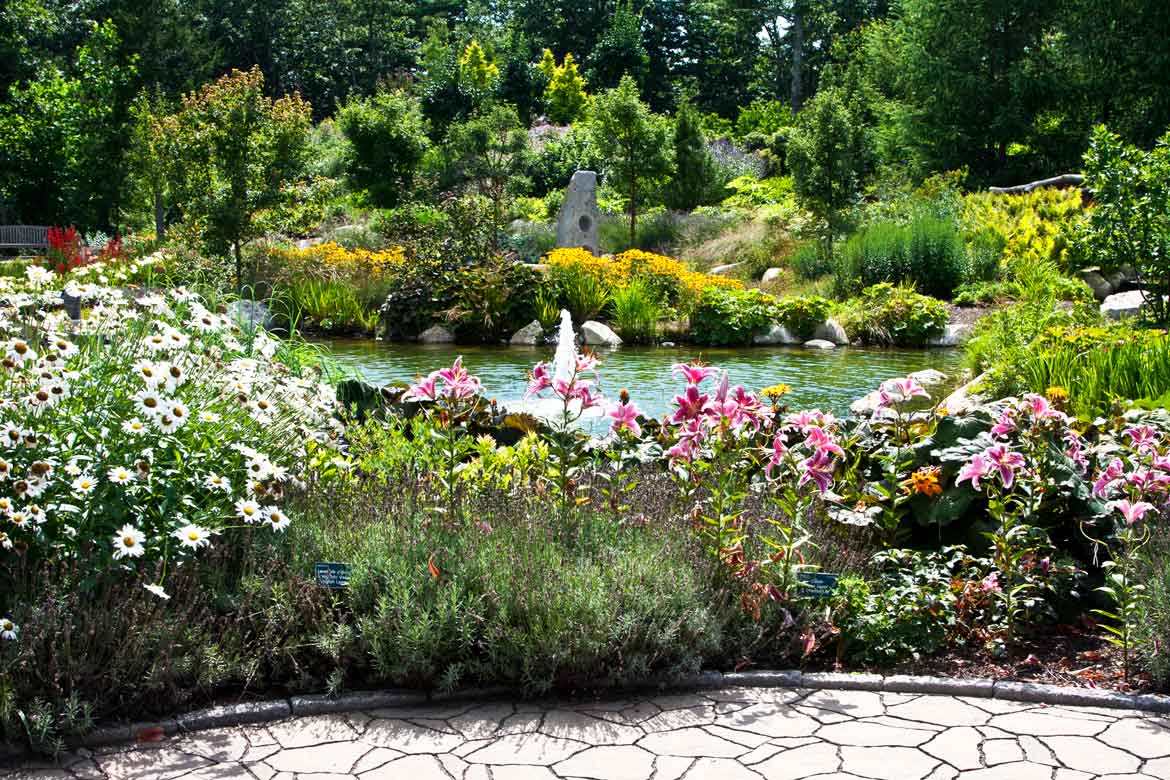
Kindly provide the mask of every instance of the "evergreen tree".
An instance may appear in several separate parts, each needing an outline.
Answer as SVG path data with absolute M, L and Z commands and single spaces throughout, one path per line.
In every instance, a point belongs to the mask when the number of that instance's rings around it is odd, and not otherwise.
M 673 136 L 673 172 L 666 194 L 667 206 L 676 209 L 690 211 L 700 205 L 717 200 L 713 191 L 717 188 L 715 165 L 703 135 L 697 111 L 689 101 L 681 106 L 676 117 Z
M 562 65 L 556 68 L 545 94 L 545 100 L 550 121 L 561 124 L 570 124 L 580 116 L 588 101 L 588 97 L 585 91 L 585 80 L 580 74 L 572 53 L 566 53 Z
M 667 141 L 665 123 L 652 114 L 646 104 L 641 101 L 636 83 L 629 75 L 623 77 L 617 87 L 600 94 L 594 99 L 589 118 L 589 128 L 592 141 L 596 148 L 607 151 L 605 175 L 626 198 L 630 224 L 630 246 L 636 245 L 636 225 L 639 206 L 645 199 L 651 184 L 669 172 L 669 161 L 666 155 Z
M 626 73 L 633 77 L 640 87 L 645 84 L 649 59 L 643 40 L 641 28 L 642 19 L 634 11 L 631 0 L 618 3 L 608 28 L 591 52 L 590 61 L 589 79 L 596 89 L 615 87 Z
M 867 131 L 857 124 L 840 89 L 826 88 L 817 93 L 800 114 L 787 142 L 787 161 L 793 176 L 795 191 L 802 204 L 821 220 L 823 227 L 823 240 L 827 256 L 831 257 L 834 237 L 841 227 L 843 212 L 859 196 L 862 173 L 869 161 L 869 140 Z
M 460 78 L 470 89 L 481 92 L 486 91 L 499 77 L 499 68 L 489 60 L 477 40 L 473 38 L 466 47 L 460 60 Z
M 453 128 L 451 135 L 451 148 L 463 174 L 492 205 L 492 250 L 498 251 L 498 240 L 506 213 L 505 206 L 509 195 L 525 186 L 523 174 L 528 162 L 528 133 L 521 127 L 516 111 L 511 107 L 497 105 L 462 125 Z

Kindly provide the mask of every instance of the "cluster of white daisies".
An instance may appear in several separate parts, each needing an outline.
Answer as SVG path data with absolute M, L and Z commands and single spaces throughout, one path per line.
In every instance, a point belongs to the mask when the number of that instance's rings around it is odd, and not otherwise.
M 286 485 L 294 481 L 311 445 L 327 446 L 338 439 L 333 388 L 312 378 L 298 377 L 274 358 L 280 344 L 262 332 L 245 334 L 230 317 L 208 310 L 197 297 L 181 289 L 129 299 L 118 289 L 69 283 L 87 303 L 85 317 L 76 323 L 34 294 L 0 290 L 0 553 L 43 546 L 64 555 L 125 567 L 161 559 L 176 561 L 210 546 L 217 535 L 246 524 L 283 532 L 291 521 L 280 507 Z M 16 639 L 18 627 L 0 619 L 0 639 Z M 145 587 L 165 599 L 161 581 Z

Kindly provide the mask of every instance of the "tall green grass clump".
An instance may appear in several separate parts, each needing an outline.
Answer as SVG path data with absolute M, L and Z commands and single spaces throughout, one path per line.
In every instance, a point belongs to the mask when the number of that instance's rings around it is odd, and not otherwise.
M 615 326 L 618 333 L 624 341 L 635 343 L 652 343 L 657 335 L 658 322 L 663 314 L 662 306 L 650 286 L 638 278 L 634 278 L 626 285 L 615 290 L 612 294 L 612 308 Z
M 582 269 L 566 267 L 553 269 L 552 278 L 562 306 L 569 311 L 574 322 L 579 323 L 596 318 L 611 301 L 611 292 L 609 286 L 599 276 Z
M 838 295 L 844 297 L 877 283 L 911 284 L 925 294 L 941 298 L 949 298 L 955 289 L 970 277 L 970 264 L 961 234 L 951 221 L 928 215 L 920 215 L 904 225 L 891 222 L 876 223 L 855 234 L 845 244 L 836 260 L 836 278 Z

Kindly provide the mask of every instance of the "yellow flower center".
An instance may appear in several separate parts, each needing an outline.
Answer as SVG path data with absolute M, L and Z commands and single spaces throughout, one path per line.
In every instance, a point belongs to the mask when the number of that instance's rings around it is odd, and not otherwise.
M 125 536 L 122 540 L 125 547 L 131 548 L 135 546 L 135 538 L 131 536 Z

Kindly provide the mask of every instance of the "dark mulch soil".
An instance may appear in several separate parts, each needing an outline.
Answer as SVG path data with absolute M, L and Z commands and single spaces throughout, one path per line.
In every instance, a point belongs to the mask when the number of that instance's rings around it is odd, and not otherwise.
M 983 646 L 949 648 L 934 655 L 904 662 L 889 668 L 864 670 L 888 674 L 901 674 L 952 677 L 976 677 L 1077 687 L 1106 689 L 1129 693 L 1158 692 L 1159 688 L 1146 674 L 1136 670 L 1137 665 L 1131 657 L 1131 676 L 1127 682 L 1122 674 L 1122 651 L 1101 638 L 1100 628 L 1062 625 L 1036 628 L 1017 637 L 1012 652 L 1007 655 L 997 655 Z M 841 671 L 852 671 L 847 666 Z
M 989 305 L 967 306 L 959 306 L 952 304 L 947 304 L 950 323 L 955 324 L 973 324 L 987 314 L 999 307 L 993 304 Z

